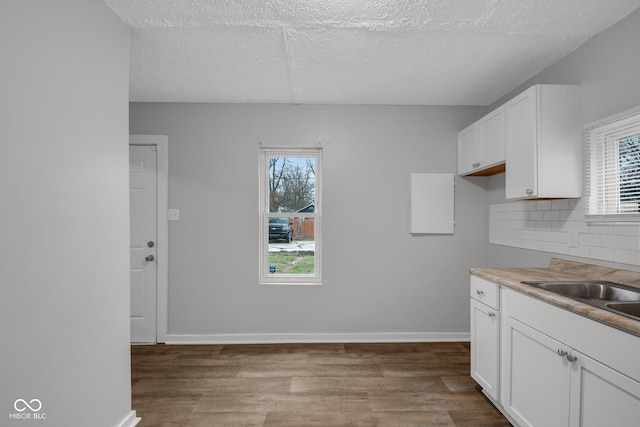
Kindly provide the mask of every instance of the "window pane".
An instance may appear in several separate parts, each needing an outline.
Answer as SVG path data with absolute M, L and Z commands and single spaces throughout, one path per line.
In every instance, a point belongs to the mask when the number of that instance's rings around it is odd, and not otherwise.
M 316 157 L 269 157 L 268 162 L 269 207 L 269 212 L 313 212 L 315 205 L 315 198 L 316 190 L 315 185 Z
M 309 148 L 262 148 L 260 156 L 260 202 L 260 283 L 265 284 L 291 285 L 306 284 L 321 284 L 321 209 L 322 149 Z
M 297 215 L 290 217 L 278 217 L 270 216 L 268 220 L 268 235 L 269 239 L 268 250 L 268 267 L 270 276 L 283 275 L 315 275 L 315 218 Z
M 629 213 L 639 212 L 640 192 L 640 134 L 636 134 L 618 140 L 619 166 L 619 182 L 620 212 Z

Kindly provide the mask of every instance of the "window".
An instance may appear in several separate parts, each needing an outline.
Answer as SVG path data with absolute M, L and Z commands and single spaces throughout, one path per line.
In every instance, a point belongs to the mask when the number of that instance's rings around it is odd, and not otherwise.
M 625 220 L 640 220 L 640 108 L 587 128 L 587 140 L 589 161 L 588 166 L 589 200 L 589 215 L 595 215 L 602 219 Z
M 259 200 L 260 206 L 260 254 L 259 258 L 260 284 L 320 284 L 321 280 L 321 187 L 322 151 L 318 148 L 262 148 L 260 154 Z

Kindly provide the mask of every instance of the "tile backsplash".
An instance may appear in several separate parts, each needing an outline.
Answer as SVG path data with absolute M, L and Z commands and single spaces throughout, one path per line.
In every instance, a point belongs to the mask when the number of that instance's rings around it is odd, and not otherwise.
M 585 220 L 583 199 L 560 199 L 562 200 L 521 201 L 490 205 L 489 243 L 495 244 L 607 261 L 640 266 L 640 223 L 619 223 L 589 222 Z

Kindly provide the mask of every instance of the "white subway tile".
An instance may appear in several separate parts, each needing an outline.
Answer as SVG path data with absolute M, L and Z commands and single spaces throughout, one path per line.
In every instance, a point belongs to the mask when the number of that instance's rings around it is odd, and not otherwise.
M 538 251 L 545 251 L 544 246 L 544 242 L 541 240 L 527 240 L 525 243 L 525 248 Z
M 613 261 L 613 249 L 609 248 L 594 247 L 590 247 L 589 250 L 589 255 L 591 258 L 608 261 Z
M 567 222 L 561 221 L 555 221 L 551 224 L 553 232 L 554 231 L 568 231 L 569 229 L 569 225 Z
M 551 210 L 551 201 L 547 200 L 542 200 L 544 201 L 537 201 L 536 204 L 536 209 L 539 210 Z
M 636 251 L 640 251 L 640 238 L 632 237 L 626 237 L 625 240 L 625 249 L 630 250 Z
M 617 224 L 612 227 L 613 229 L 613 234 L 617 235 L 637 237 L 640 236 L 640 224 Z
M 581 246 L 600 246 L 600 235 L 596 234 L 591 234 L 579 233 L 578 236 L 578 244 Z
M 524 201 L 523 204 L 523 210 L 527 211 L 531 211 L 536 210 L 536 201 Z
M 538 221 L 543 220 L 544 216 L 544 212 L 542 211 L 529 211 L 528 214 L 528 219 L 534 221 Z
M 512 238 L 515 238 L 517 235 L 518 230 L 510 229 L 505 229 L 504 232 L 504 236 Z
M 533 231 L 532 234 L 532 240 L 539 241 L 544 241 L 544 232 L 542 231 Z
M 601 235 L 600 240 L 600 245 L 603 247 L 615 249 L 626 249 L 626 240 L 624 236 Z
M 572 211 L 568 210 L 561 210 L 560 212 L 559 210 L 560 216 L 560 221 L 565 221 L 565 222 L 570 220 L 570 216 Z
M 582 210 L 574 209 L 575 210 L 570 210 L 568 211 L 567 220 L 574 221 L 583 221 L 584 223 L 585 219 L 584 213 Z
M 616 262 L 621 263 L 635 265 L 640 265 L 640 252 L 635 251 L 631 251 L 616 249 L 614 252 L 614 256 L 613 260 Z
M 505 217 L 505 213 L 500 211 L 495 211 L 490 213 L 490 219 L 504 219 Z
M 585 233 L 585 234 L 589 233 L 589 228 L 585 222 L 576 222 L 572 221 L 570 222 L 569 223 L 569 230 L 574 231 L 581 233 Z
M 505 210 L 510 212 L 523 210 L 522 207 L 522 202 L 520 201 L 515 201 L 517 202 L 513 202 L 505 204 Z
M 560 219 L 560 212 L 558 211 L 544 211 L 544 220 L 547 221 L 559 221 Z
M 586 207 L 586 199 L 570 199 L 570 209 L 579 209 L 584 210 Z
M 543 237 L 544 241 L 551 242 L 559 242 L 560 240 L 561 233 L 552 231 L 550 232 L 543 232 Z
M 585 246 L 581 246 L 583 247 L 571 248 L 571 246 L 568 250 L 568 254 L 574 256 L 588 258 L 589 256 L 589 247 Z
M 544 246 L 544 242 L 540 241 L 527 241 L 525 244 L 525 248 L 528 249 L 539 251 L 545 251 Z
M 552 227 L 552 223 L 548 221 L 537 221 L 535 226 L 537 230 L 544 231 L 551 231 Z
M 555 242 L 557 243 L 552 243 L 551 250 L 551 252 L 562 254 L 568 254 L 569 250 L 569 247 L 567 243 Z
M 611 225 L 597 224 L 589 224 L 589 233 L 594 234 L 598 234 L 609 235 L 613 234 L 613 226 Z
M 563 199 L 561 200 L 555 200 L 551 201 L 551 206 L 552 210 L 559 210 L 570 209 L 570 204 L 568 199 Z

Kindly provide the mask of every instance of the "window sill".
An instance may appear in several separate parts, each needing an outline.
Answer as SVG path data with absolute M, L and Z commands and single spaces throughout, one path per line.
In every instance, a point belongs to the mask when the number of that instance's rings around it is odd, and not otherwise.
M 617 214 L 599 215 L 595 215 L 585 214 L 585 221 L 588 223 L 595 223 L 599 222 L 612 224 L 613 223 L 620 223 L 624 224 L 635 223 L 640 223 L 640 214 L 636 213 L 632 214 Z
M 323 282 L 269 282 L 261 281 L 260 280 L 259 285 L 272 286 L 323 286 Z

